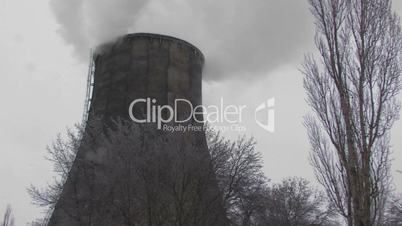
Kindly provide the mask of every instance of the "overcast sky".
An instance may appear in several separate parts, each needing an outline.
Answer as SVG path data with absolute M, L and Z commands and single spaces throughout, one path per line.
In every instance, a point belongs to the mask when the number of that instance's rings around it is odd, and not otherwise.
M 301 119 L 309 110 L 304 101 L 305 94 L 302 85 L 302 76 L 298 70 L 304 53 L 313 52 L 313 26 L 306 2 L 301 0 L 152 0 L 148 1 L 118 0 L 113 1 L 101 0 L 0 0 L 0 77 L 0 165 L 0 215 L 7 204 L 12 204 L 18 226 L 41 216 L 39 209 L 32 205 L 26 189 L 31 184 L 44 185 L 54 177 L 51 164 L 44 159 L 47 147 L 59 132 L 81 120 L 82 115 L 89 48 L 119 35 L 131 32 L 150 32 L 171 35 L 187 40 L 201 49 L 206 56 L 203 93 L 204 104 L 218 104 L 221 98 L 228 104 L 247 105 L 252 108 L 269 98 L 276 97 L 276 133 L 269 133 L 255 125 L 253 112 L 246 113 L 244 125 L 247 129 L 246 134 L 256 136 L 258 150 L 264 154 L 266 176 L 275 181 L 287 176 L 303 176 L 314 182 L 312 170 L 308 162 L 309 145 Z M 402 168 L 402 121 L 398 121 L 393 130 L 394 170 Z M 402 192 L 402 175 L 393 172 L 396 185 Z M 395 8 L 402 16 L 402 1 L 395 1 Z M 235 137 L 242 135 L 233 132 L 226 136 Z

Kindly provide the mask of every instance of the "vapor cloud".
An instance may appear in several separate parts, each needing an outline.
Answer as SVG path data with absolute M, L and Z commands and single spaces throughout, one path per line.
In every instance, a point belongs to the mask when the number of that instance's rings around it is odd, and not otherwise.
M 73 45 L 75 55 L 81 60 L 87 58 L 90 48 L 104 42 L 110 41 L 123 34 L 130 32 L 129 30 L 136 20 L 140 11 L 147 1 L 145 0 L 82 0 L 51 0 L 50 5 L 60 25 L 60 34 L 67 43 Z
M 254 78 L 267 73 L 281 65 L 300 58 L 299 57 L 312 40 L 306 33 L 311 33 L 311 22 L 306 1 L 284 0 L 171 0 L 135 0 L 116 0 L 112 1 L 104 0 L 51 0 L 51 6 L 60 25 L 60 33 L 66 42 L 73 46 L 77 57 L 82 59 L 87 56 L 89 48 L 124 34 L 134 32 L 144 32 L 161 33 L 178 37 L 186 40 L 196 45 L 204 52 L 207 60 L 205 78 L 209 80 L 220 80 L 228 77 L 247 78 Z

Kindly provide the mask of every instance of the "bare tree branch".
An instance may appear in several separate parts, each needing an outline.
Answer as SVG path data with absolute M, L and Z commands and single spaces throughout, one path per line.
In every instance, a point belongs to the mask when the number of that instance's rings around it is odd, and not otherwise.
M 390 183 L 389 166 L 389 139 L 391 126 L 398 118 L 400 106 L 395 99 L 401 88 L 401 47 L 402 39 L 399 18 L 391 11 L 391 0 L 309 0 L 316 27 L 316 45 L 320 54 L 319 60 L 311 56 L 306 57 L 303 71 L 305 75 L 304 84 L 308 96 L 307 100 L 317 117 L 306 117 L 305 122 L 312 148 L 311 161 L 319 181 L 324 186 L 329 197 L 337 208 L 339 213 L 346 218 L 348 225 L 368 226 L 375 225 L 381 221 L 384 206 Z

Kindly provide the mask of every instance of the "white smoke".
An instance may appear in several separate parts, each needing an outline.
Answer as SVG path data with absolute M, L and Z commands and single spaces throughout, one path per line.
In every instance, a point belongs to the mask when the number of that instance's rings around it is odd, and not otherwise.
M 59 32 L 65 41 L 73 46 L 75 54 L 81 59 L 86 59 L 90 48 L 98 45 L 101 43 L 110 41 L 123 34 L 128 33 L 135 22 L 140 11 L 147 1 L 145 0 L 83 0 L 51 0 L 50 3 L 52 9 L 60 26 Z
M 246 78 L 251 78 L 266 74 L 277 67 L 295 60 L 299 60 L 306 46 L 311 43 L 312 35 L 305 35 L 305 33 L 312 33 L 312 24 L 306 2 L 297 0 L 168 0 L 73 0 L 51 0 L 51 6 L 61 27 L 60 33 L 66 42 L 73 45 L 76 55 L 81 58 L 87 56 L 89 48 L 123 34 L 135 32 L 145 32 L 160 33 L 184 39 L 199 47 L 206 56 L 206 72 L 203 77 L 208 80 L 217 80 L 229 77 Z

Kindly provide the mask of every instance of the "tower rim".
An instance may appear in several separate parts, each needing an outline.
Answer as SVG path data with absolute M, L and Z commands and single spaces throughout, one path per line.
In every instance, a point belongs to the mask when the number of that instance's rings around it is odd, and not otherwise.
M 164 40 L 173 42 L 182 45 L 186 46 L 190 48 L 196 52 L 197 56 L 198 54 L 204 63 L 205 61 L 205 57 L 202 51 L 197 47 L 189 42 L 179 38 L 167 35 L 154 33 L 139 32 L 137 33 L 129 33 L 121 36 L 115 41 L 110 42 L 101 44 L 96 47 L 95 49 L 97 50 L 101 49 L 106 46 L 113 45 L 119 42 L 117 41 L 120 40 L 126 40 L 140 38 L 147 38 L 153 40 Z

